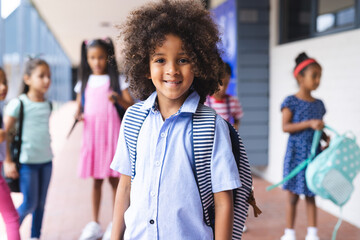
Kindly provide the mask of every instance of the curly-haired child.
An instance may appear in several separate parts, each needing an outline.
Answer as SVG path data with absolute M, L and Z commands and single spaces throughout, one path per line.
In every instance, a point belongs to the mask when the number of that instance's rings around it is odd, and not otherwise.
M 144 101 L 141 108 L 149 109 L 149 113 L 142 125 L 137 141 L 136 176 L 131 180 L 132 173 L 129 150 L 125 142 L 124 125 L 120 128 L 118 147 L 111 167 L 122 174 L 116 196 L 113 220 L 112 239 L 214 239 L 231 239 L 234 217 L 232 189 L 240 187 L 241 183 L 232 151 L 227 123 L 221 117 L 216 116 L 215 136 L 211 160 L 211 180 L 215 203 L 215 225 L 214 229 L 205 224 L 198 186 L 197 186 L 193 154 L 192 137 L 192 117 L 199 105 L 205 101 L 207 95 L 212 94 L 219 88 L 219 76 L 223 76 L 224 66 L 217 45 L 219 41 L 219 32 L 210 15 L 200 0 L 162 0 L 154 3 L 147 4 L 132 12 L 123 26 L 121 35 L 124 41 L 125 71 L 130 88 L 135 96 Z M 124 118 L 124 123 L 129 117 L 129 109 Z

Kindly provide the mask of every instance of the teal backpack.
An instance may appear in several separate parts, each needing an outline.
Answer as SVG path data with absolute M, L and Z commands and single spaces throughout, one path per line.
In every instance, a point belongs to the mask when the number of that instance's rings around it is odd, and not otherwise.
M 322 131 L 315 131 L 312 144 L 311 153 L 309 157 L 295 168 L 294 170 L 279 183 L 267 188 L 268 191 L 284 183 L 293 177 L 307 166 L 306 173 L 306 182 L 309 189 L 317 195 L 325 199 L 331 200 L 335 204 L 340 207 L 340 211 L 341 213 L 342 206 L 349 200 L 354 189 L 352 182 L 353 180 L 360 171 L 360 149 L 356 142 L 356 138 L 352 133 L 348 132 L 342 135 L 338 134 L 335 130 L 328 126 L 324 127 L 335 133 L 335 134 L 330 143 L 329 147 L 316 156 L 316 150 L 319 145 Z M 341 216 L 333 231 L 332 240 L 336 240 L 336 235 L 342 221 Z
M 350 133 L 347 133 L 340 135 L 335 131 L 329 127 L 325 127 L 335 133 L 335 137 L 331 141 L 329 147 L 319 154 L 308 166 L 306 173 L 306 179 L 308 187 L 311 191 L 325 199 L 329 199 L 335 204 L 341 207 L 348 201 L 354 189 L 352 182 L 360 170 L 360 148 L 356 143 L 356 139 L 354 135 Z

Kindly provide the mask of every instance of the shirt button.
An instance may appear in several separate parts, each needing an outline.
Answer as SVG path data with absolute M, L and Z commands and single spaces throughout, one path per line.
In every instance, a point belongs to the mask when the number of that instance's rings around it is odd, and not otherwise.
M 155 164 L 156 166 L 160 166 L 160 161 L 156 161 Z
M 164 137 L 162 138 L 166 137 L 166 133 L 162 132 L 161 135 L 161 137 Z
M 151 224 L 154 224 L 155 221 L 152 219 L 148 222 Z
M 154 196 L 156 195 L 154 191 L 150 191 L 152 192 L 150 193 L 152 197 L 156 197 Z

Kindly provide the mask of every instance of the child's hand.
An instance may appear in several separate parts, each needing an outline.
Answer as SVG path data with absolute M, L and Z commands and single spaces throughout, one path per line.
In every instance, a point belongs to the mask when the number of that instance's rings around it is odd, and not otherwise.
M 118 102 L 121 97 L 117 92 L 113 91 L 112 91 L 110 95 L 108 97 L 109 101 L 113 103 L 114 104 Z
M 311 128 L 315 130 L 322 130 L 324 127 L 324 122 L 322 120 L 316 119 L 311 119 L 313 120 L 309 120 L 310 125 L 310 129 Z
M 16 166 L 16 164 L 14 162 L 10 161 L 5 161 L 4 164 L 4 172 L 6 177 L 14 179 L 17 179 L 19 176 Z
M 321 145 L 321 149 L 322 151 L 329 147 L 330 141 L 331 140 L 330 136 L 329 136 L 325 134 L 323 134 L 322 139 L 325 143 L 324 145 Z
M 79 120 L 77 121 L 82 121 L 83 119 L 83 114 L 80 109 L 78 109 L 74 117 L 75 117 L 75 119 Z

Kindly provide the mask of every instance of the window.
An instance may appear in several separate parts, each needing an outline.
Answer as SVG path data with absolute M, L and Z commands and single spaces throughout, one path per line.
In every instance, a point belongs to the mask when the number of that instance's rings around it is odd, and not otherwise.
M 316 32 L 325 32 L 331 30 L 338 29 L 344 27 L 354 26 L 355 22 L 355 0 L 340 0 L 342 1 L 334 0 L 318 0 L 318 5 L 316 23 Z
M 284 43 L 337 32 L 356 28 L 360 25 L 358 20 L 360 15 L 360 0 L 303 0 L 299 1 L 289 0 L 280 0 L 280 43 Z
M 299 1 L 289 0 L 284 0 L 282 6 L 282 15 L 283 19 L 281 28 L 283 35 L 282 42 L 289 42 L 306 38 L 308 38 L 310 34 L 311 14 L 311 0 L 303 0 Z

